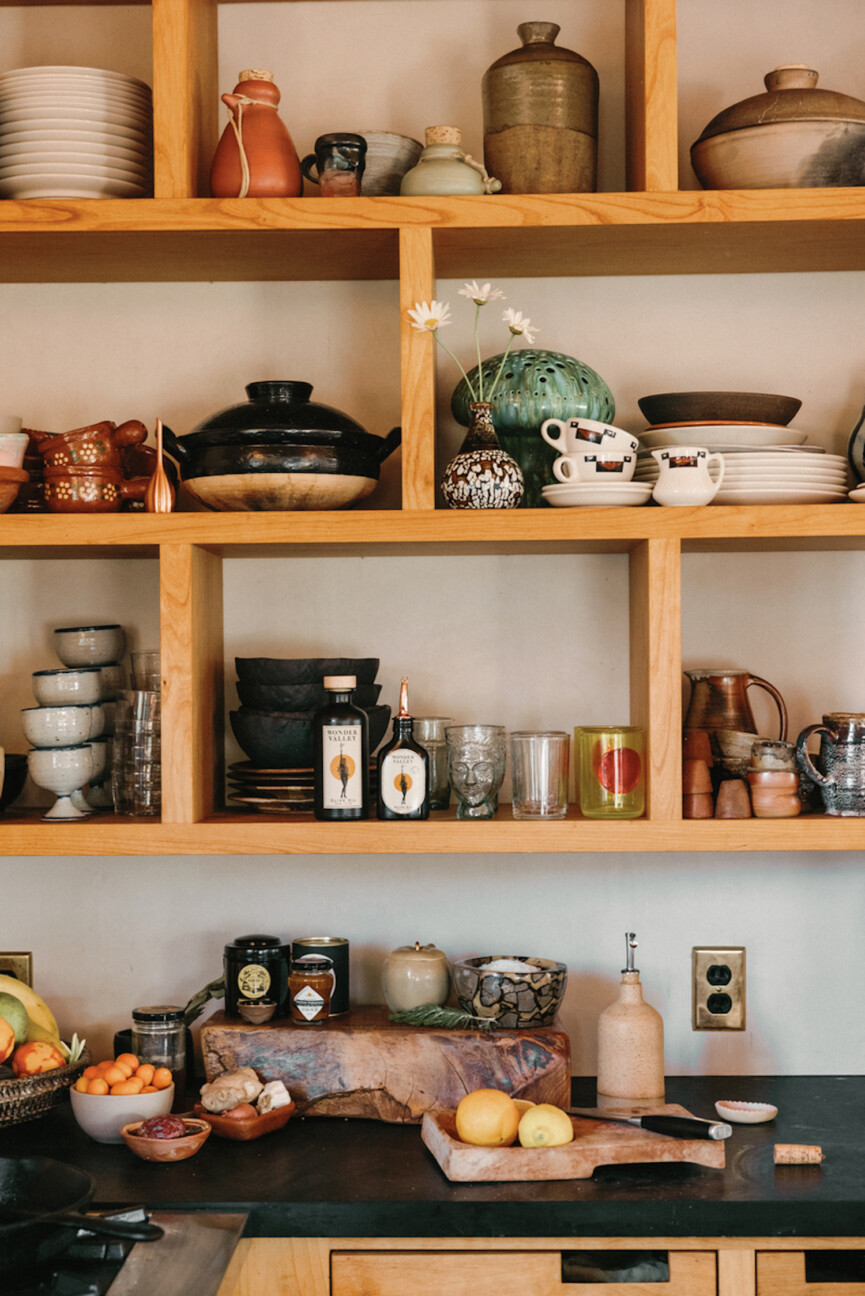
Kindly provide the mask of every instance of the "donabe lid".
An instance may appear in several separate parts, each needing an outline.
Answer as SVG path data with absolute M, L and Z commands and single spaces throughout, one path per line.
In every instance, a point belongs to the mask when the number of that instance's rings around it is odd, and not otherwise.
M 817 88 L 818 73 L 804 65 L 781 65 L 765 76 L 766 93 L 749 97 L 725 109 L 708 123 L 696 143 L 721 134 L 757 126 L 769 126 L 784 122 L 824 120 L 865 123 L 865 102 L 839 92 Z

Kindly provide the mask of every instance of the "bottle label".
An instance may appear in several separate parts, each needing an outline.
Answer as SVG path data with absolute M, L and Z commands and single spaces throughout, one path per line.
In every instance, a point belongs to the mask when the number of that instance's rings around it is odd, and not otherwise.
M 383 757 L 380 776 L 380 795 L 385 806 L 395 814 L 409 814 L 415 811 L 422 805 L 426 795 L 425 766 L 422 757 L 415 751 L 403 748 L 394 750 Z
M 325 1005 L 325 999 L 308 984 L 295 995 L 293 1002 L 296 1009 L 306 1020 L 311 1020 L 316 1017 Z
M 360 725 L 337 726 L 325 726 L 322 730 L 322 804 L 325 809 L 363 809 L 362 763 L 362 730 Z
M 243 967 L 237 975 L 237 985 L 241 997 L 247 999 L 261 998 L 266 995 L 271 985 L 271 975 L 266 967 L 256 964 L 250 964 Z

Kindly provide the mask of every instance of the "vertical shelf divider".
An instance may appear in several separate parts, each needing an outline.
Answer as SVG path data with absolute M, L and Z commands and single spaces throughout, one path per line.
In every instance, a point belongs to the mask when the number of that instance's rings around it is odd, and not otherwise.
M 217 0 L 152 0 L 154 148 L 154 193 L 156 198 L 182 199 L 208 195 L 209 169 L 218 135 L 218 73 Z
M 223 593 L 221 557 L 196 545 L 167 544 L 160 546 L 160 630 L 163 688 L 162 711 L 162 820 L 167 823 L 195 823 L 213 812 L 216 802 L 221 804 L 224 786 L 223 672 Z
M 681 688 L 681 548 L 679 540 L 650 539 L 639 542 L 631 552 L 629 562 L 630 596 L 630 681 L 631 723 L 646 729 L 647 789 L 647 816 L 653 820 L 676 821 L 682 818 L 681 743 L 682 719 Z
M 625 55 L 627 188 L 634 192 L 675 191 L 678 187 L 678 149 L 676 0 L 626 0 L 626 46 Z
M 413 329 L 406 312 L 418 302 L 435 298 L 435 273 L 432 229 L 408 227 L 399 231 L 402 421 L 402 509 L 433 509 L 435 505 L 435 345 L 432 338 Z

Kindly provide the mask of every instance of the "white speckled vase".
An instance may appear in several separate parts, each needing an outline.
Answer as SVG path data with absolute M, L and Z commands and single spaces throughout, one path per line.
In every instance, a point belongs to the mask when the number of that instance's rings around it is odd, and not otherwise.
M 598 1053 L 597 1088 L 598 1104 L 602 1106 L 615 1104 L 644 1105 L 663 1103 L 665 1094 L 663 1024 L 660 1014 L 644 1001 L 638 971 L 622 973 L 619 998 L 601 1013 L 598 1024 Z
M 446 467 L 440 485 L 443 496 L 450 507 L 459 509 L 478 508 L 510 509 L 518 507 L 522 499 L 525 487 L 523 474 L 517 462 L 499 446 L 491 416 L 490 402 L 471 402 L 471 422 L 459 453 Z

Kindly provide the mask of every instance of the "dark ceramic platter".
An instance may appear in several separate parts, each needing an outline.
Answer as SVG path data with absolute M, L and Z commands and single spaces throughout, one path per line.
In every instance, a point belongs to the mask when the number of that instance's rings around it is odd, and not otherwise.
M 765 393 L 726 391 L 707 391 L 703 392 L 679 392 L 655 394 L 639 398 L 637 403 L 641 411 L 651 425 L 692 422 L 723 421 L 741 423 L 764 423 L 787 426 L 803 404 L 798 398 Z

